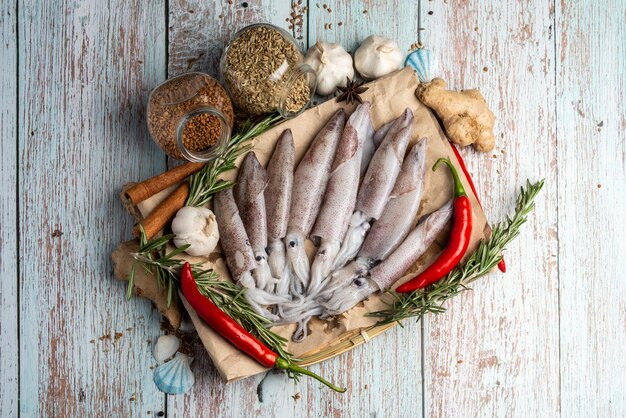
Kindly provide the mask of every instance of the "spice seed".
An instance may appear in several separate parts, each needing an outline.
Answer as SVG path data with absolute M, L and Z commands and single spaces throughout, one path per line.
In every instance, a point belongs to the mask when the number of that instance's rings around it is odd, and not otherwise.
M 207 114 L 201 114 L 193 117 L 188 121 L 183 130 L 183 144 L 187 148 L 197 152 L 202 151 L 214 145 L 220 136 L 221 130 L 220 120 L 215 116 Z
M 149 110 L 147 118 L 149 130 L 153 138 L 169 156 L 182 160 L 184 159 L 176 143 L 176 132 L 180 119 L 186 114 L 199 106 L 207 105 L 221 110 L 232 128 L 234 120 L 234 114 L 231 101 L 223 87 L 214 79 L 206 75 L 192 73 L 172 79 L 155 90 L 150 97 Z M 200 151 L 208 148 L 218 140 L 220 133 L 219 120 L 213 116 L 213 122 L 207 117 L 211 115 L 199 115 L 189 120 L 183 131 L 183 144 L 194 151 Z M 200 136 L 199 129 L 210 129 Z M 179 101 L 181 96 L 187 99 Z
M 288 76 L 289 70 L 284 74 L 283 78 L 276 79 L 275 75 L 280 68 L 286 65 L 290 68 L 294 68 L 302 59 L 301 54 L 297 47 L 276 30 L 270 27 L 260 26 L 246 30 L 230 44 L 226 58 L 227 68 L 224 74 L 225 80 L 237 105 L 245 112 L 254 115 L 268 113 L 279 107 L 281 98 L 284 96 L 285 80 Z M 308 101 L 310 94 L 310 90 L 305 78 L 301 78 L 292 84 L 284 105 L 288 111 L 293 112 L 300 110 Z M 298 20 L 298 27 L 302 24 Z

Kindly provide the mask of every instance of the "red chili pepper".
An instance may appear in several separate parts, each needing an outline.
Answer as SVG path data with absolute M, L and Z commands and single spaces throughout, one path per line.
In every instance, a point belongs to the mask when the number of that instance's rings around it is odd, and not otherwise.
M 400 286 L 395 290 L 399 293 L 407 293 L 434 283 L 444 277 L 456 266 L 457 266 L 465 254 L 469 245 L 472 229 L 472 210 L 470 201 L 463 187 L 458 174 L 455 168 L 449 159 L 445 158 L 440 158 L 433 167 L 433 172 L 441 163 L 445 163 L 451 170 L 454 180 L 454 192 L 455 198 L 453 204 L 453 224 L 448 245 L 434 262 L 425 270 L 420 274 L 408 282 Z
M 345 392 L 346 388 L 339 388 L 321 377 L 305 369 L 290 363 L 271 350 L 247 331 L 237 322 L 220 309 L 211 301 L 201 294 L 198 289 L 189 263 L 185 263 L 181 273 L 181 286 L 183 294 L 188 302 L 202 319 L 218 333 L 229 341 L 240 350 L 248 355 L 264 366 L 269 368 L 286 369 L 312 377 L 334 390 L 338 392 Z
M 480 206 L 482 207 L 480 200 L 476 191 L 475 186 L 461 155 L 454 144 L 450 143 L 451 147 L 464 174 L 467 179 L 471 189 L 477 200 Z M 506 273 L 506 263 L 503 257 L 502 260 L 497 264 L 498 268 L 502 273 Z

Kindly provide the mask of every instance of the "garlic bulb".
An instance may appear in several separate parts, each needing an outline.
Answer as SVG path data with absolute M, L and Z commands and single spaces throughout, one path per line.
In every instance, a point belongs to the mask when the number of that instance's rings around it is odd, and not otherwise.
M 174 335 L 163 335 L 158 338 L 156 343 L 154 347 L 153 355 L 156 360 L 160 363 L 164 362 L 171 357 L 175 355 L 178 350 L 180 346 L 180 340 Z
M 401 68 L 403 63 L 403 55 L 395 41 L 383 37 L 371 35 L 360 46 L 355 53 L 354 60 L 356 69 L 363 78 L 372 79 L 378 78 Z
M 178 247 L 188 244 L 191 246 L 186 250 L 187 254 L 194 256 L 202 256 L 209 255 L 215 248 L 219 239 L 219 233 L 215 216 L 211 210 L 205 208 L 185 206 L 178 211 L 171 225 L 172 231 L 175 235 L 174 244 Z
M 304 62 L 314 69 L 317 75 L 317 84 L 316 93 L 323 96 L 331 94 L 336 91 L 338 86 L 346 87 L 347 78 L 351 79 L 355 76 L 352 62 L 352 58 L 341 45 L 334 43 L 318 42 L 308 50 L 305 57 Z

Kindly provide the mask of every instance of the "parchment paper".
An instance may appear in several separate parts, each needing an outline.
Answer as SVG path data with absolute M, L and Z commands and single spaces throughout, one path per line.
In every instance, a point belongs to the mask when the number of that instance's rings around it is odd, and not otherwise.
M 466 179 L 434 114 L 415 97 L 414 92 L 418 82 L 417 74 L 409 67 L 368 84 L 369 89 L 361 96 L 372 103 L 372 119 L 375 128 L 397 117 L 408 107 L 414 112 L 414 128 L 410 146 L 423 137 L 428 137 L 427 158 L 427 167 L 431 167 L 439 157 L 446 156 L 456 165 L 472 204 L 474 215 L 474 225 L 469 252 L 473 251 L 478 243 L 490 230 L 483 212 Z M 376 324 L 376 318 L 365 317 L 364 313 L 384 309 L 381 293 L 377 293 L 347 312 L 329 321 L 323 321 L 316 318 L 309 323 L 310 335 L 301 343 L 292 343 L 290 337 L 295 328 L 295 324 L 277 327 L 272 329 L 289 339 L 288 350 L 298 357 L 323 349 L 345 333 Z M 262 165 L 266 165 L 270 158 L 276 141 L 284 129 L 291 128 L 295 143 L 297 164 L 320 128 L 324 125 L 336 109 L 343 107 L 350 114 L 356 106 L 330 100 L 305 112 L 296 118 L 285 122 L 256 138 L 253 149 Z M 264 368 L 238 350 L 207 326 L 183 300 L 202 342 L 216 367 L 225 381 L 230 382 L 262 372 Z M 424 196 L 415 223 L 421 217 L 436 210 L 452 197 L 453 182 L 449 171 L 442 167 L 434 173 L 429 168 Z M 445 243 L 447 231 L 439 239 L 395 285 L 400 284 L 412 277 L 426 265 L 430 264 Z M 205 264 L 217 270 L 221 277 L 228 278 L 229 273 L 219 254 L 213 254 Z M 160 194 L 139 205 L 139 210 L 145 215 L 165 196 Z M 236 172 L 230 172 L 225 178 L 236 179 Z M 308 250 L 312 256 L 312 244 L 308 242 Z M 192 261 L 202 260 L 194 257 L 185 257 Z

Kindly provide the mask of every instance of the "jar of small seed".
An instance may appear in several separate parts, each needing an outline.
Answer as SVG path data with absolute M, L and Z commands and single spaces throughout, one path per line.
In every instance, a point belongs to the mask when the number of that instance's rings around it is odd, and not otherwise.
M 156 87 L 151 93 L 148 100 L 147 117 L 149 131 L 154 141 L 172 158 L 197 162 L 208 162 L 220 155 L 227 147 L 234 121 L 234 115 L 232 103 L 226 91 L 218 81 L 204 73 L 195 72 L 183 74 L 168 80 Z
M 226 47 L 221 59 L 220 68 L 221 76 L 236 106 L 244 112 L 251 115 L 259 115 L 278 111 L 284 118 L 291 118 L 302 112 L 308 105 L 315 90 L 316 82 L 316 75 L 314 70 L 303 62 L 303 55 L 292 36 L 283 29 L 267 24 L 255 24 L 246 27 L 238 32 Z

